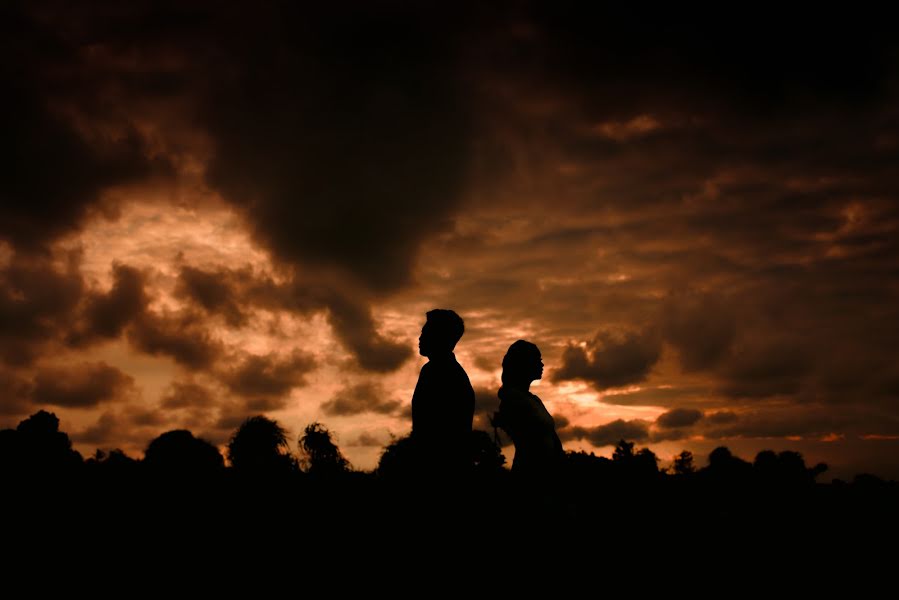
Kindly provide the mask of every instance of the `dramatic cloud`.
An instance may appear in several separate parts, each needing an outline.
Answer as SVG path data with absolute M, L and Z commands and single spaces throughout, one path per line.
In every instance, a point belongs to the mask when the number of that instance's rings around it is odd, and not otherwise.
M 702 411 L 694 409 L 676 408 L 659 415 L 653 425 L 650 436 L 652 442 L 672 441 L 686 439 L 695 433 L 694 429 L 697 424 L 702 422 L 704 415 Z
M 32 388 L 32 383 L 20 374 L 12 370 L 0 368 L 0 390 L 4 390 L 0 394 L 0 416 L 10 416 L 14 417 L 26 415 L 33 411 L 33 406 L 29 400 Z
M 68 255 L 65 266 L 57 267 L 50 261 L 43 259 L 23 259 L 16 256 L 5 269 L 0 269 L 0 349 L 3 361 L 8 364 L 21 366 L 31 364 L 44 350 L 46 345 L 56 341 L 69 325 L 84 291 L 84 281 L 78 269 L 78 256 Z
M 729 302 L 724 299 L 706 295 L 702 296 L 679 294 L 672 297 L 666 306 L 663 319 L 666 338 L 677 348 L 683 368 L 687 371 L 696 371 L 714 367 L 730 349 L 736 333 L 736 320 L 733 306 L 734 298 Z
M 81 443 L 93 445 L 98 447 L 106 445 L 112 441 L 120 440 L 124 438 L 123 433 L 132 433 L 123 421 L 113 413 L 109 412 L 104 412 L 97 420 L 94 424 L 72 434 L 73 441 Z
M 657 426 L 664 428 L 670 428 L 687 427 L 695 424 L 703 418 L 703 411 L 692 409 L 677 408 L 666 412 L 659 416 L 655 422 Z
M 69 336 L 72 344 L 81 345 L 99 338 L 111 339 L 118 338 L 128 324 L 144 314 L 149 303 L 149 299 L 144 289 L 144 277 L 138 269 L 123 264 L 113 264 L 113 287 L 106 293 L 93 294 L 88 297 L 84 311 L 84 323 Z
M 734 397 L 765 397 L 799 392 L 803 384 L 804 377 L 811 368 L 811 361 L 801 341 L 782 341 L 770 338 L 762 342 L 752 342 L 735 350 L 733 358 L 723 371 L 724 380 L 723 389 L 725 394 Z
M 115 135 L 85 137 L 68 116 L 83 99 L 75 89 L 88 77 L 81 69 L 79 48 L 68 38 L 13 6 L 3 7 L 0 29 L 0 126 L 5 135 L 0 152 L 0 237 L 9 240 L 19 250 L 25 252 L 43 252 L 50 242 L 79 229 L 104 190 L 114 185 L 130 182 L 149 176 L 155 169 L 135 129 L 119 132 Z
M 64 368 L 58 367 L 49 367 L 40 369 L 35 377 L 32 395 L 32 402 L 39 406 L 47 405 L 78 408 L 91 408 L 101 403 L 115 401 L 124 401 L 134 385 L 134 379 L 118 369 L 103 362 L 97 363 L 85 363 Z
M 257 238 L 286 261 L 336 269 L 373 290 L 394 289 L 408 281 L 420 242 L 445 227 L 459 201 L 470 137 L 461 84 L 451 62 L 458 46 L 442 15 L 439 20 L 428 10 L 381 6 L 350 11 L 318 7 L 311 10 L 284 6 L 280 11 L 254 10 L 249 28 L 246 14 L 232 22 L 222 21 L 220 55 L 214 60 L 228 62 L 229 70 L 212 69 L 202 113 L 216 149 L 209 171 L 209 181 L 248 216 Z
M 370 371 L 387 372 L 395 370 L 412 356 L 411 344 L 392 341 L 385 338 L 376 331 L 370 308 L 342 298 L 335 298 L 330 304 L 329 320 L 336 335 L 356 357 L 361 367 Z
M 222 314 L 229 326 L 238 327 L 246 324 L 247 316 L 240 305 L 233 288 L 234 284 L 231 280 L 234 274 L 230 272 L 209 272 L 190 266 L 183 266 L 179 275 L 179 287 L 178 292 L 180 296 L 192 299 L 210 314 Z
M 306 375 L 314 369 L 316 363 L 313 357 L 299 350 L 295 350 L 289 354 L 268 353 L 264 355 L 248 354 L 244 355 L 229 368 L 224 369 L 219 376 L 232 392 L 250 400 L 249 407 L 258 410 L 270 410 L 282 406 L 284 399 L 292 389 L 306 385 Z
M 601 332 L 584 347 L 571 345 L 566 348 L 562 356 L 562 366 L 553 372 L 552 379 L 557 382 L 575 379 L 588 380 L 598 391 L 644 381 L 661 354 L 661 343 L 657 335 L 650 330 L 639 333 L 630 332 L 621 334 Z
M 162 398 L 161 407 L 168 409 L 197 408 L 203 408 L 215 405 L 215 396 L 209 389 L 201 385 L 191 381 L 173 381 Z
M 389 392 L 380 384 L 369 382 L 365 382 L 343 387 L 334 397 L 322 404 L 322 410 L 326 415 L 335 416 L 347 416 L 370 412 L 389 415 L 397 412 L 401 406 L 401 402 L 392 398 Z
M 258 308 L 305 314 L 318 311 L 325 311 L 336 336 L 355 357 L 363 369 L 376 372 L 389 372 L 395 370 L 412 356 L 410 344 L 389 339 L 378 331 L 370 308 L 363 299 L 351 299 L 349 294 L 343 291 L 335 291 L 313 280 L 309 281 L 296 274 L 284 282 L 277 283 L 267 276 L 255 273 L 248 269 L 218 269 L 211 271 L 184 266 L 180 271 L 178 293 L 180 297 L 191 299 L 209 314 L 221 314 L 230 326 L 240 326 L 246 323 L 247 311 Z M 340 290 L 341 285 L 335 285 L 333 289 Z
M 669 448 L 775 439 L 805 451 L 846 452 L 845 464 L 875 456 L 872 445 L 899 434 L 899 180 L 895 175 L 899 135 L 899 45 L 890 20 L 872 11 L 780 11 L 778 17 L 745 15 L 737 28 L 707 9 L 527 3 L 504 9 L 465 2 L 442 11 L 374 1 L 313 8 L 286 3 L 120 2 L 65 3 L 38 0 L 0 8 L 0 124 L 5 135 L 0 160 L 0 379 L 7 385 L 1 411 L 13 417 L 30 404 L 40 378 L 44 395 L 53 389 L 44 371 L 112 360 L 149 395 L 103 416 L 106 399 L 74 412 L 83 440 L 145 440 L 168 414 L 218 441 L 253 412 L 278 409 L 293 428 L 328 411 L 366 415 L 366 431 L 388 431 L 409 407 L 388 408 L 415 385 L 414 338 L 428 308 L 453 307 L 465 318 L 467 332 L 456 352 L 478 391 L 477 427 L 495 407 L 496 372 L 509 343 L 524 338 L 538 343 L 548 370 L 539 396 L 569 419 L 556 418 L 563 438 L 607 446 L 621 437 Z M 366 387 L 335 392 L 335 382 L 363 380 Z
M 135 322 L 128 333 L 128 339 L 134 347 L 143 352 L 153 355 L 168 356 L 189 370 L 209 370 L 224 351 L 223 344 L 208 331 L 202 318 L 189 310 L 176 313 L 166 312 L 146 312 Z
M 628 421 L 618 419 L 616 420 L 593 428 L 573 427 L 559 431 L 560 436 L 563 440 L 570 439 L 585 439 L 595 447 L 612 446 L 617 445 L 620 440 L 639 442 L 647 441 L 650 436 L 650 423 L 646 421 L 637 419 Z
M 720 425 L 733 422 L 739 419 L 739 416 L 735 413 L 731 411 L 716 411 L 705 415 L 705 420 L 709 423 L 715 425 Z
M 383 448 L 392 442 L 390 435 L 379 436 L 367 431 L 361 433 L 354 439 L 348 442 L 347 446 L 353 446 L 373 448 Z

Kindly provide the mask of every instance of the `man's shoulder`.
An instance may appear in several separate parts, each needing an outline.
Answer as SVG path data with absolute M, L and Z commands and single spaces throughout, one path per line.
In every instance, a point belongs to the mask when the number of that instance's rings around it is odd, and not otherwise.
M 463 366 L 459 362 L 455 362 L 453 366 L 453 372 L 454 376 L 458 378 L 460 382 L 463 381 L 469 385 L 470 385 L 470 379 L 466 371 Z

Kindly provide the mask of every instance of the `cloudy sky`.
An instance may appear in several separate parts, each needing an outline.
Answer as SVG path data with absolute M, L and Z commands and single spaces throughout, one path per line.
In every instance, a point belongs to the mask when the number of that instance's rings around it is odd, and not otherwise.
M 843 478 L 862 471 L 899 478 L 899 46 L 885 15 L 820 12 L 751 14 L 606 9 L 590 12 L 565 2 L 421 5 L 401 2 L 320 3 L 178 1 L 36 2 L 5 3 L 0 11 L 0 426 L 11 426 L 40 408 L 54 411 L 83 454 L 117 446 L 136 456 L 160 432 L 182 427 L 221 445 L 246 416 L 266 413 L 298 435 L 312 420 L 328 425 L 355 467 L 372 468 L 386 442 L 409 431 L 410 395 L 422 363 L 415 346 L 427 309 L 453 308 L 465 319 L 466 333 L 456 352 L 478 392 L 478 427 L 495 407 L 502 355 L 513 341 L 526 338 L 540 346 L 548 370 L 534 388 L 554 416 L 566 447 L 608 455 L 622 436 L 654 449 L 665 463 L 683 448 L 703 456 L 720 444 L 749 459 L 761 448 L 798 450 Z

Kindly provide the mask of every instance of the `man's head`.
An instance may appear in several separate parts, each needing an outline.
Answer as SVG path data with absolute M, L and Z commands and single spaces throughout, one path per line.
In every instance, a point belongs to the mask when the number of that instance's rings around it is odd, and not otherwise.
M 445 309 L 435 309 L 426 313 L 426 322 L 422 329 L 421 335 L 419 339 L 419 351 L 421 355 L 429 357 L 452 352 L 456 344 L 464 333 L 464 322 L 454 311 Z

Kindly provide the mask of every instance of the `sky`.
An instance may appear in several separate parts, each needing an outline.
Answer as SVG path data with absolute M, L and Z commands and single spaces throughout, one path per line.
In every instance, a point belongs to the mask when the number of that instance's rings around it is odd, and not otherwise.
M 538 344 L 547 369 L 532 389 L 552 412 L 565 447 L 608 456 L 621 437 L 657 452 L 663 466 L 685 448 L 701 463 L 721 444 L 748 460 L 763 449 L 800 451 L 809 463 L 826 462 L 832 478 L 867 472 L 899 479 L 899 47 L 885 15 L 847 9 L 779 10 L 601 7 L 569 2 L 450 3 L 364 2 L 337 3 L 158 1 L 3 3 L 0 21 L 0 427 L 9 427 L 40 409 L 53 411 L 82 454 L 117 447 L 139 458 L 151 438 L 184 427 L 222 447 L 242 420 L 261 413 L 278 420 L 295 438 L 314 420 L 329 428 L 354 467 L 372 469 L 385 445 L 410 431 L 410 399 L 422 364 L 416 343 L 428 309 L 449 307 L 464 317 L 466 332 L 455 351 L 477 391 L 476 428 L 488 430 L 506 348 L 518 338 Z

